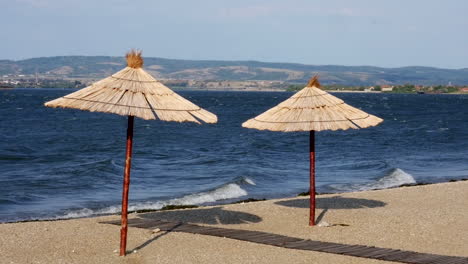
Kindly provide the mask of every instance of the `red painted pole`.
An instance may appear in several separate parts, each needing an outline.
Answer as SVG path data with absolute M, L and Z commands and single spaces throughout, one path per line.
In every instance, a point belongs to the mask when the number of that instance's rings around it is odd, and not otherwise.
M 314 227 L 315 223 L 315 210 L 316 206 L 315 191 L 315 131 L 311 130 L 310 133 L 309 148 L 310 146 L 310 212 L 309 225 Z
M 125 256 L 126 254 L 127 231 L 128 227 L 127 225 L 128 205 L 128 201 L 130 178 L 130 174 L 131 162 L 132 150 L 133 132 L 134 116 L 128 116 L 127 138 L 126 145 L 126 156 L 125 165 L 123 186 L 122 201 L 121 224 L 121 228 L 120 251 L 120 256 Z

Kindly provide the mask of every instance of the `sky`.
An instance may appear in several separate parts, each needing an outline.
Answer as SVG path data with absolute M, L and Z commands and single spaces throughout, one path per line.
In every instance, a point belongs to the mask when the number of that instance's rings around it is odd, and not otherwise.
M 0 59 L 18 60 L 36 57 L 75 55 L 87 55 L 122 56 L 132 48 L 141 49 L 144 56 L 177 59 L 208 60 L 254 60 L 272 62 L 286 62 L 319 65 L 364 65 L 385 67 L 424 66 L 455 69 L 468 67 L 468 0 L 273 0 L 163 0 L 0 0 Z

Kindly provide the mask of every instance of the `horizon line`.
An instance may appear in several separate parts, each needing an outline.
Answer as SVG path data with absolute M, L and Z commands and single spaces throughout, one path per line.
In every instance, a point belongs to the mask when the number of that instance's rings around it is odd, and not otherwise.
M 190 61 L 194 62 L 198 61 L 203 62 L 256 62 L 260 63 L 283 64 L 288 64 L 310 66 L 319 66 L 317 67 L 326 66 L 355 67 L 367 67 L 387 69 L 412 68 L 412 67 L 431 68 L 437 69 L 460 70 L 464 70 L 468 69 L 468 66 L 459 68 L 454 68 L 431 66 L 414 65 L 398 66 L 391 66 L 393 67 L 386 66 L 364 65 L 357 65 L 335 64 L 308 64 L 299 62 L 295 62 L 265 61 L 254 59 L 227 60 L 217 59 L 186 59 L 172 58 L 153 56 L 143 56 L 143 59 L 159 59 L 181 61 Z M 0 61 L 9 61 L 16 62 L 37 59 L 47 58 L 68 57 L 99 57 L 120 58 L 125 59 L 125 55 L 120 56 L 104 55 L 54 55 L 52 56 L 43 56 L 33 57 L 21 59 L 0 59 Z

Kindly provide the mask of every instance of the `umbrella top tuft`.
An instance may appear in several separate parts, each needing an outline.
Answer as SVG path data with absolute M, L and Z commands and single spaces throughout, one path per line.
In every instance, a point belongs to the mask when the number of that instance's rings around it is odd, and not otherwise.
M 318 80 L 318 75 L 316 75 L 312 77 L 307 84 L 306 87 L 314 87 L 314 86 L 318 88 L 321 88 L 321 86 Z
M 142 68 L 143 64 L 143 59 L 141 56 L 142 52 L 138 50 L 132 50 L 126 54 L 126 58 L 128 67 L 135 68 L 135 69 Z

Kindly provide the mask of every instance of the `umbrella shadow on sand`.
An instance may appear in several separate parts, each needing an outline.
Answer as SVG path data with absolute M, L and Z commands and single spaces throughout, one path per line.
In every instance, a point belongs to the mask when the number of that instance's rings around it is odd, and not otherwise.
M 263 221 L 260 217 L 249 213 L 225 210 L 221 207 L 213 207 L 215 208 L 203 209 L 180 210 L 168 211 L 160 211 L 138 215 L 142 218 L 147 219 L 154 219 L 172 222 L 179 222 L 197 224 L 207 224 L 216 225 L 220 224 L 225 225 L 234 224 L 257 223 Z
M 317 216 L 316 222 L 320 223 L 324 216 L 326 212 L 330 209 L 350 209 L 371 208 L 382 207 L 386 206 L 386 203 L 381 201 L 368 199 L 356 198 L 350 198 L 338 196 L 331 197 L 318 198 L 316 201 L 316 209 L 323 209 L 321 213 Z M 275 204 L 288 207 L 301 208 L 309 208 L 309 198 L 301 199 L 281 201 L 275 202 Z
M 317 198 L 317 203 L 316 205 L 317 209 L 348 209 L 371 208 L 382 207 L 386 205 L 386 203 L 381 201 L 368 199 L 354 198 L 350 198 L 338 196 L 331 197 Z M 293 200 L 279 201 L 274 204 L 290 207 L 301 208 L 309 208 L 309 198 L 304 199 L 299 199 Z
M 215 208 L 203 209 L 177 210 L 171 211 L 160 211 L 142 214 L 139 215 L 139 217 L 148 221 L 155 220 L 159 220 L 171 222 L 179 222 L 195 224 L 206 224 L 217 225 L 242 224 L 257 223 L 262 221 L 261 217 L 249 213 L 225 210 L 221 207 L 213 207 Z M 130 251 L 139 250 L 150 244 L 154 241 L 171 232 L 167 231 L 158 234 L 158 235 L 138 246 Z

